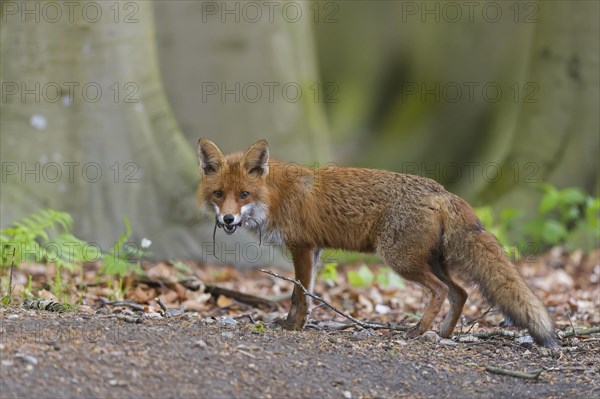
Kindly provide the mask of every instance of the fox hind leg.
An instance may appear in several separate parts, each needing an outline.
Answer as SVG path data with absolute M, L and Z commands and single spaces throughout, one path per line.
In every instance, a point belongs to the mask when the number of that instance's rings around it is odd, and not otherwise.
M 422 286 L 429 291 L 430 297 L 420 321 L 414 326 L 409 329 L 406 334 L 409 337 L 414 337 L 420 335 L 429 330 L 435 318 L 440 311 L 443 303 L 447 296 L 448 292 L 448 287 L 431 272 L 427 266 L 423 266 L 419 272 L 407 274 L 408 273 L 399 273 L 407 280 L 415 282 Z
M 459 319 L 468 296 L 466 291 L 454 281 L 453 281 L 448 272 L 446 264 L 441 261 L 431 262 L 433 274 L 448 287 L 448 298 L 450 305 L 450 309 L 444 321 L 440 330 L 440 336 L 446 338 L 450 337 Z
M 439 260 L 435 249 L 439 247 L 440 239 L 439 223 L 426 214 L 421 219 L 423 223 L 411 226 L 413 230 L 410 235 L 404 233 L 404 228 L 400 229 L 395 225 L 390 225 L 379 238 L 378 252 L 387 264 L 405 279 L 421 285 L 430 295 L 421 320 L 405 334 L 410 337 L 420 335 L 429 330 L 435 318 L 439 313 L 444 302 L 448 295 L 450 289 L 455 293 L 454 287 L 451 288 L 433 272 L 432 262 Z

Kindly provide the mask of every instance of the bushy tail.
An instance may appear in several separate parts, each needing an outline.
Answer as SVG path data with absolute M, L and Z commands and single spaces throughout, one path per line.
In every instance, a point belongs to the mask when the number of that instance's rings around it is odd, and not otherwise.
M 485 299 L 491 304 L 497 306 L 516 326 L 528 329 L 531 335 L 537 343 L 546 347 L 557 347 L 553 322 L 544 306 L 528 286 L 516 268 L 509 260 L 494 235 L 486 231 L 481 225 L 468 204 L 455 196 L 449 206 L 444 233 L 444 244 L 445 260 L 451 270 L 457 273 L 460 277 L 477 285 Z

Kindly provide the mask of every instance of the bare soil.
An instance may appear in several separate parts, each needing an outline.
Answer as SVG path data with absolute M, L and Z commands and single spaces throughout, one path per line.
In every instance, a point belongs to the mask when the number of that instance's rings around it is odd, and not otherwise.
M 147 319 L 138 324 L 125 322 L 109 311 L 57 313 L 12 307 L 0 310 L 0 398 L 53 398 L 57 397 L 100 398 L 244 398 L 253 397 L 276 398 L 299 398 L 316 397 L 335 398 L 408 397 L 501 398 L 505 397 L 534 398 L 570 397 L 575 398 L 599 397 L 600 391 L 600 347 L 598 334 L 563 340 L 563 347 L 553 354 L 543 353 L 537 347 L 529 344 L 517 345 L 513 339 L 499 337 L 467 343 L 437 340 L 432 334 L 420 339 L 406 341 L 401 335 L 363 330 L 327 332 L 313 329 L 297 332 L 269 329 L 258 332 L 253 324 L 244 319 L 211 319 L 188 313 L 173 318 Z M 486 365 L 519 371 L 543 370 L 537 379 L 531 380 L 493 374 L 485 370 Z

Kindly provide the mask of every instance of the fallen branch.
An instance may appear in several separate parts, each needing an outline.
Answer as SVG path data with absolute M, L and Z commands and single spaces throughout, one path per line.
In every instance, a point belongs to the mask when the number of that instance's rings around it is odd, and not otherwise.
M 355 318 L 349 314 L 338 309 L 320 297 L 310 292 L 304 287 L 300 281 L 279 275 L 271 271 L 263 269 L 259 271 L 268 274 L 272 276 L 292 283 L 304 292 L 304 294 L 318 301 L 336 313 L 346 318 L 362 328 L 369 329 L 385 329 L 401 331 L 405 331 L 407 328 L 395 326 L 389 323 L 375 323 L 365 322 Z
M 523 336 L 524 336 L 524 334 L 514 331 L 502 329 L 493 329 L 495 330 L 484 331 L 480 331 L 470 334 L 478 338 L 489 338 L 495 336 L 505 336 L 515 338 L 519 338 Z
M 278 308 L 277 304 L 269 300 L 259 297 L 220 287 L 211 285 L 205 285 L 205 292 L 210 293 L 213 297 L 217 298 L 221 295 L 231 298 L 239 302 L 247 304 L 256 307 L 265 306 L 269 308 L 270 310 L 274 310 Z
M 479 338 L 490 338 L 496 336 L 504 336 L 514 338 L 520 338 L 528 335 L 520 332 L 502 329 L 495 329 L 493 330 L 485 331 L 481 331 L 475 332 L 471 334 L 458 334 L 457 338 L 470 335 Z M 562 339 L 575 336 L 588 335 L 598 333 L 600 333 L 600 326 L 594 326 L 596 327 L 582 328 L 568 328 L 564 330 L 557 332 L 558 337 Z
M 566 366 L 564 367 L 544 367 L 544 370 L 549 372 L 554 371 L 568 371 L 579 372 L 577 371 L 590 372 L 595 370 L 592 368 L 580 366 Z
M 511 370 L 489 366 L 485 366 L 486 371 L 496 374 L 509 376 L 518 378 L 527 379 L 537 379 L 540 375 L 543 369 L 538 370 L 530 373 Z
M 278 307 L 276 303 L 267 299 L 248 294 L 242 293 L 238 291 L 228 289 L 213 285 L 206 284 L 195 278 L 190 278 L 176 282 L 178 283 L 169 282 L 165 282 L 158 280 L 153 280 L 145 277 L 138 279 L 138 282 L 148 285 L 150 287 L 165 287 L 173 290 L 176 284 L 180 284 L 187 289 L 193 291 L 203 290 L 205 292 L 210 293 L 213 297 L 217 298 L 221 295 L 228 297 L 242 303 L 255 307 L 265 306 L 271 310 L 275 310 Z
M 125 306 L 137 311 L 144 311 L 145 307 L 144 306 L 134 302 L 121 300 L 117 301 L 109 301 L 107 298 L 103 297 L 99 297 L 99 299 L 101 303 L 101 307 L 108 306 Z
M 596 327 L 582 328 L 574 328 L 563 330 L 558 332 L 558 335 L 561 339 L 570 337 L 574 336 L 587 335 L 598 333 L 600 333 L 600 326 L 594 326 Z
M 320 330 L 326 330 L 341 331 L 345 330 L 354 326 L 354 324 L 352 323 L 344 323 L 333 321 L 320 321 L 316 323 L 312 323 L 311 325 L 307 324 L 308 327 L 311 327 Z
M 168 311 L 168 309 L 166 305 L 163 301 L 162 298 L 158 297 L 154 299 L 158 304 L 162 311 L 166 314 Z

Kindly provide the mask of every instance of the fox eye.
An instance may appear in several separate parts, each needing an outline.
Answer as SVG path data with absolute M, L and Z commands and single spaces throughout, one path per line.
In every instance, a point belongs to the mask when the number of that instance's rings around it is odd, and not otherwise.
M 240 194 L 240 198 L 242 199 L 246 199 L 249 195 L 249 192 L 246 191 L 242 191 Z
M 218 191 L 214 191 L 214 193 L 213 193 L 216 198 L 221 198 L 223 196 L 223 192 L 220 190 L 216 190 Z

